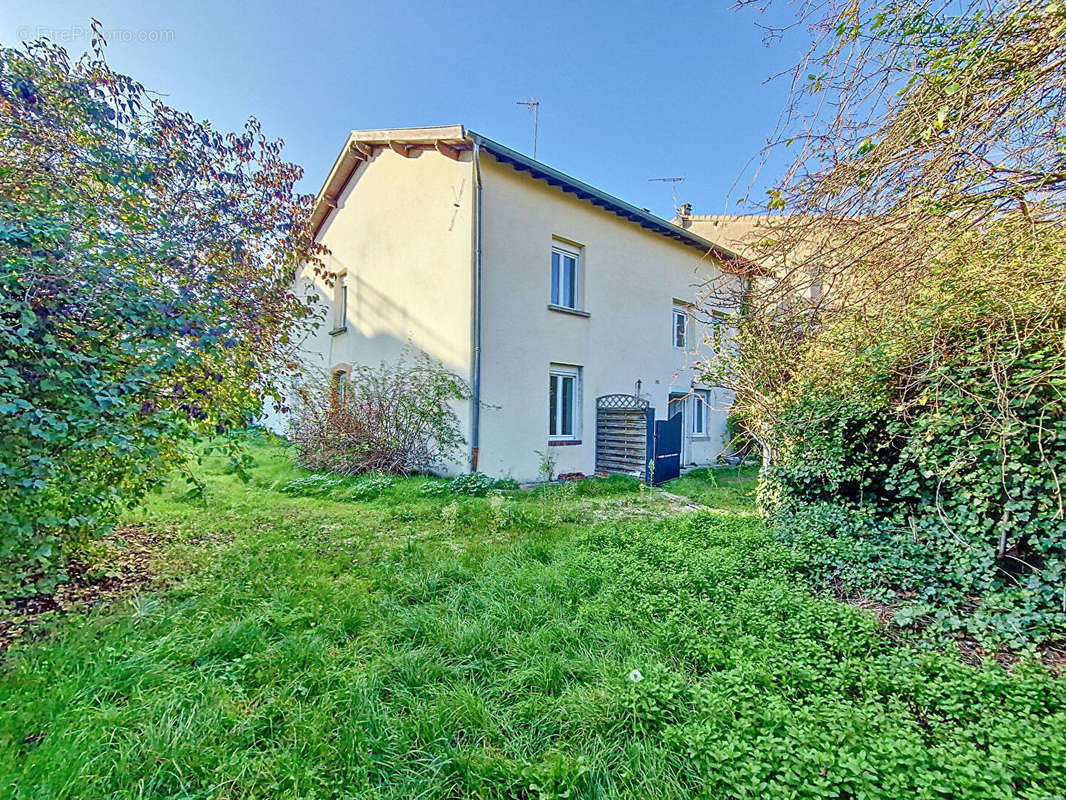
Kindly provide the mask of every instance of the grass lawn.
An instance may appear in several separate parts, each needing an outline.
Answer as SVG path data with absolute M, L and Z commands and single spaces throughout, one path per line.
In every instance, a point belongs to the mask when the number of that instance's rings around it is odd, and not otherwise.
M 292 497 L 278 490 L 298 474 L 281 447 L 260 445 L 248 486 L 208 460 L 208 507 L 182 500 L 183 486 L 174 485 L 127 521 L 167 536 L 154 565 L 164 585 L 97 611 L 58 618 L 49 634 L 16 642 L 0 668 L 0 797 L 25 798 L 556 798 L 638 797 L 647 798 L 1060 798 L 1066 796 L 1066 685 L 1034 664 L 969 666 L 950 655 L 893 642 L 866 611 L 813 595 L 789 552 L 773 542 L 754 514 L 751 476 L 687 476 L 669 487 L 713 508 L 681 513 L 676 502 L 617 480 L 486 497 L 424 496 L 422 478 L 400 480 L 374 497 L 345 481 L 327 497 Z

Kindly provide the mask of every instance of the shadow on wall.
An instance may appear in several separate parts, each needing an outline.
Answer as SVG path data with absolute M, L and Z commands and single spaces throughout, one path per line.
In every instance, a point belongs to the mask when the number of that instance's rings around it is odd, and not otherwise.
M 306 350 L 302 380 L 289 386 L 286 395 L 287 412 L 275 409 L 272 401 L 267 401 L 257 423 L 279 435 L 287 436 L 290 432 L 292 415 L 298 407 L 296 390 L 299 383 L 325 382 L 332 371 L 338 366 L 364 365 L 374 367 L 382 363 L 395 364 L 402 359 L 410 363 L 425 355 L 439 362 L 465 382 L 469 383 L 468 371 L 459 369 L 418 347 L 391 334 L 381 333 L 368 338 L 361 336 L 343 353 L 350 353 L 350 357 L 335 353 L 328 355 L 315 348 Z M 452 475 L 467 471 L 469 454 L 470 426 L 470 406 L 467 400 L 453 400 L 451 405 L 458 418 L 460 432 L 465 441 L 456 459 L 441 466 L 444 474 Z M 352 336 L 350 332 L 339 336 Z

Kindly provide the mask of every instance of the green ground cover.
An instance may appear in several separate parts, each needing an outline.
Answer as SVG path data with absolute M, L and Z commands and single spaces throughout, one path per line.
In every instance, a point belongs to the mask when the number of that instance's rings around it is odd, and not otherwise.
M 967 665 L 951 654 L 893 640 L 870 613 L 813 593 L 791 551 L 775 542 L 754 513 L 752 475 L 728 473 L 689 475 L 668 487 L 711 507 L 694 512 L 624 479 L 473 496 L 425 489 L 434 479 L 346 479 L 309 497 L 281 490 L 303 477 L 283 447 L 260 443 L 247 485 L 215 461 L 205 463 L 206 507 L 184 498 L 185 486 L 173 485 L 125 522 L 166 534 L 154 563 L 161 585 L 91 613 L 66 615 L 11 646 L 0 669 L 0 796 L 16 798 L 611 798 L 903 798 L 1050 798 L 1066 796 L 1066 685 L 1035 663 Z

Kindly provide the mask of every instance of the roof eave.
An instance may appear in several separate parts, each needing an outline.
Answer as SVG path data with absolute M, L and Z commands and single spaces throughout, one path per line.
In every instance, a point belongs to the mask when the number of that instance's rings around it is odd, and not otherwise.
M 311 227 L 316 237 L 329 212 L 336 207 L 340 197 L 359 165 L 370 159 L 375 154 L 375 148 L 398 147 L 408 150 L 449 148 L 455 150 L 468 149 L 471 145 L 462 124 L 430 127 L 383 129 L 352 131 L 334 163 L 314 201 L 311 217 Z
M 524 171 L 553 185 L 655 232 L 696 248 L 705 253 L 710 252 L 724 262 L 742 262 L 741 257 L 732 251 L 669 222 L 586 183 L 509 148 L 473 131 L 467 131 L 468 137 L 497 158 L 517 169 Z
M 416 149 L 437 149 L 456 157 L 459 151 L 469 149 L 475 145 L 488 151 L 498 160 L 561 189 L 658 234 L 717 257 L 726 271 L 738 274 L 750 274 L 752 265 L 737 253 L 540 162 L 460 125 L 352 131 L 315 199 L 310 224 L 316 237 L 330 211 L 336 207 L 340 197 L 359 165 L 373 157 L 376 148 L 389 147 L 405 155 Z

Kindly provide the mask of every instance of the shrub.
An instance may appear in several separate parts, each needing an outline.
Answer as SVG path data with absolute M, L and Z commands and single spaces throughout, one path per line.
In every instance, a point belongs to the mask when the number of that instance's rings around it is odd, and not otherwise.
M 431 481 L 424 484 L 421 491 L 426 496 L 443 496 L 449 494 L 459 494 L 477 496 L 485 496 L 489 491 L 498 490 L 513 490 L 519 488 L 517 481 L 511 478 L 499 479 L 494 479 L 480 472 L 472 472 L 458 475 L 447 481 Z
M 380 495 L 394 485 L 395 477 L 378 473 L 368 473 L 353 479 L 346 479 L 338 475 L 326 473 L 317 473 L 309 476 L 291 481 L 280 490 L 284 493 L 295 496 L 312 497 L 330 497 L 337 500 L 370 500 Z
M 382 494 L 394 485 L 397 479 L 393 476 L 377 473 L 370 473 L 361 476 L 354 481 L 349 490 L 345 493 L 348 498 L 356 500 L 370 500 Z
M 1055 375 L 1066 374 L 1059 330 L 1047 324 L 1037 296 L 999 288 L 1013 321 L 1006 327 L 975 302 L 954 310 L 956 317 L 982 316 L 950 330 L 950 318 L 933 309 L 916 313 L 917 321 L 932 313 L 947 354 L 938 366 L 881 383 L 882 357 L 867 354 L 852 365 L 871 376 L 869 382 L 832 387 L 810 382 L 774 425 L 779 447 L 778 462 L 766 472 L 763 502 L 775 517 L 780 536 L 805 552 L 811 573 L 851 594 L 866 594 L 899 606 L 897 620 L 941 631 L 959 631 L 990 644 L 1017 647 L 1066 635 L 1066 522 L 1063 518 L 1061 478 L 1066 472 L 1066 397 Z M 1013 324 L 1031 325 L 1028 336 L 1019 338 Z M 893 359 L 892 372 L 902 374 L 907 367 Z
M 1062 128 L 1066 6 L 1017 0 L 1000 3 L 860 3 L 832 0 L 804 7 L 796 21 L 814 35 L 798 69 L 817 62 L 819 68 L 797 84 L 780 142 L 805 142 L 768 196 L 771 215 L 745 243 L 767 277 L 726 292 L 736 305 L 729 336 L 739 347 L 719 349 L 712 371 L 735 390 L 737 412 L 770 466 L 763 496 L 782 536 L 797 545 L 815 573 L 851 592 L 876 593 L 900 605 L 899 620 L 969 633 L 991 643 L 1015 646 L 1066 636 L 1066 261 L 1066 183 Z
M 294 295 L 291 284 L 296 263 L 319 252 L 304 224 L 313 198 L 294 193 L 301 169 L 280 159 L 281 143 L 268 140 L 253 119 L 241 133 L 223 134 L 152 97 L 131 78 L 114 72 L 105 64 L 96 27 L 90 53 L 72 65 L 65 50 L 44 40 L 17 49 L 0 47 L 0 138 L 6 151 L 0 171 L 0 596 L 49 590 L 62 576 L 65 557 L 76 547 L 107 528 L 122 507 L 137 501 L 186 460 L 188 440 L 246 426 L 270 396 L 279 396 L 290 364 L 295 363 L 301 328 L 313 322 L 313 309 Z
M 298 496 L 312 497 L 328 495 L 341 486 L 343 482 L 339 477 L 327 474 L 313 474 L 309 476 L 291 481 L 281 489 L 282 493 Z
M 464 494 L 476 496 L 482 496 L 495 487 L 496 481 L 482 472 L 473 472 L 459 475 L 450 480 L 447 485 L 448 491 L 458 494 Z
M 466 384 L 441 364 L 423 355 L 412 360 L 405 354 L 396 363 L 354 367 L 350 375 L 312 383 L 301 388 L 289 437 L 296 446 L 297 461 L 305 468 L 344 474 L 355 474 L 372 471 L 389 474 L 406 474 L 430 471 L 456 456 L 464 441 L 453 403 L 469 396 Z

